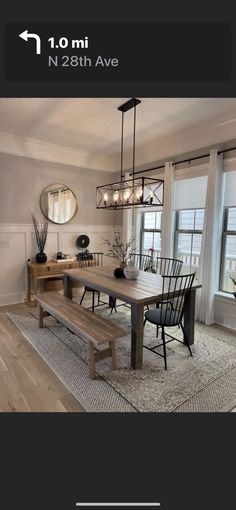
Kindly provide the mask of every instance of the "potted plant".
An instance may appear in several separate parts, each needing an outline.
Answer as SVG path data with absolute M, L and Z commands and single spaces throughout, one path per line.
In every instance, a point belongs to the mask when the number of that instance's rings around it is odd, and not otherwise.
M 36 261 L 39 263 L 45 263 L 47 260 L 47 256 L 44 252 L 44 250 L 47 238 L 48 226 L 48 222 L 46 218 L 43 219 L 43 223 L 40 225 L 38 221 L 36 219 L 35 215 L 32 215 L 32 217 L 34 228 L 36 238 L 36 242 L 39 250 L 39 252 L 36 256 Z
M 108 248 L 107 252 L 104 254 L 115 259 L 120 261 L 119 267 L 114 270 L 114 276 L 118 278 L 124 277 L 124 268 L 126 268 L 130 254 L 136 252 L 136 249 L 132 249 L 132 245 L 135 239 L 135 236 L 132 236 L 128 242 L 126 243 L 121 242 L 119 234 L 116 234 L 113 242 L 104 239 L 102 244 L 107 246 Z
M 236 278 L 230 275 L 230 278 L 233 283 L 236 289 Z M 236 292 L 233 292 L 234 297 L 236 298 Z

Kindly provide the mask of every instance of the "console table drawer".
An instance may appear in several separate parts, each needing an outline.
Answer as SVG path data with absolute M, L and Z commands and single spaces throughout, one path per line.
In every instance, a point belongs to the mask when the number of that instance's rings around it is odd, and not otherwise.
M 61 273 L 61 270 L 70 268 L 69 267 L 69 263 L 68 265 L 64 265 L 63 263 L 63 267 L 58 267 L 59 265 L 60 264 L 53 266 L 48 265 L 37 267 L 37 271 L 34 267 L 33 271 L 37 277 L 54 275 L 55 274 Z
M 60 273 L 64 270 L 70 269 L 79 267 L 78 266 L 78 262 L 74 261 L 76 262 L 71 262 L 65 263 L 67 262 L 60 263 L 56 263 L 53 265 L 45 264 L 47 265 L 39 265 L 36 269 L 35 267 L 31 269 L 37 276 L 38 277 L 43 276 L 47 276 L 56 274 Z

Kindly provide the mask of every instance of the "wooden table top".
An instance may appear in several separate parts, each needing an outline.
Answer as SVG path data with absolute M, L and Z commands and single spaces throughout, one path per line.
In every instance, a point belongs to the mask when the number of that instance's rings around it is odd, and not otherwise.
M 71 279 L 79 281 L 85 285 L 106 293 L 112 296 L 120 299 L 128 303 L 142 304 L 148 304 L 157 302 L 159 297 L 164 297 L 162 290 L 163 281 L 162 276 L 147 272 L 141 271 L 137 280 L 129 280 L 124 278 L 118 279 L 114 277 L 114 267 L 97 266 L 95 267 L 72 269 L 63 271 L 63 274 L 70 277 Z M 201 288 L 201 285 L 194 285 L 193 289 Z

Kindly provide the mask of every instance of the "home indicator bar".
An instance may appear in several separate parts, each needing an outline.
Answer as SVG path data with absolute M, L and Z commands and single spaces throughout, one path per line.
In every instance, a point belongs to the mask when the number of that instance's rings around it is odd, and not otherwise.
M 97 507 L 144 507 L 142 508 L 149 507 L 159 507 L 161 506 L 160 502 L 109 502 L 101 502 L 95 503 L 81 502 L 77 502 L 75 507 L 92 507 L 90 508 Z

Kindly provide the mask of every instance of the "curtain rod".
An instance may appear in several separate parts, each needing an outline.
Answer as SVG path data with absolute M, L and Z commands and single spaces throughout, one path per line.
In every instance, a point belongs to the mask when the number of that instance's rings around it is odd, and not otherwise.
M 62 189 L 59 189 L 61 190 L 49 192 L 51 195 L 58 194 L 59 194 L 59 191 L 63 192 L 66 191 L 71 191 L 70 188 L 66 188 Z
M 182 164 L 187 162 L 189 163 L 196 160 L 203 159 L 207 157 L 209 157 L 210 153 L 205 154 L 200 156 L 192 157 L 186 159 L 173 162 L 173 166 L 174 165 Z M 155 166 L 144 170 L 134 172 L 135 175 L 144 173 L 165 168 L 165 165 L 163 164 L 159 166 Z M 234 147 L 225 149 L 218 151 L 218 154 L 220 154 L 236 150 L 236 146 Z

